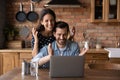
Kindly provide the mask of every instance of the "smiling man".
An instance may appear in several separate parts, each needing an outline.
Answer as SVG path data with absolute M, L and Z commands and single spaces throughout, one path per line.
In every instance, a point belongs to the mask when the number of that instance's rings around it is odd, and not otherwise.
M 69 31 L 69 26 L 66 22 L 60 21 L 59 20 L 56 24 L 56 25 L 53 30 L 53 33 L 56 39 L 57 40 L 47 46 L 43 47 L 38 54 L 39 55 L 37 55 L 31 60 L 33 61 L 31 62 L 38 61 L 39 65 L 43 67 L 44 68 L 49 68 L 49 63 L 51 55 L 52 56 L 75 56 L 84 55 L 86 53 L 87 49 L 84 49 L 80 54 L 80 49 L 77 43 L 73 41 L 70 41 L 67 39 Z

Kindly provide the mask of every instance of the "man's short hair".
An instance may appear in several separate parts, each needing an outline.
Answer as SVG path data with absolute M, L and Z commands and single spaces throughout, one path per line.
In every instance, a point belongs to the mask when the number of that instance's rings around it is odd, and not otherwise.
M 53 32 L 56 32 L 56 28 L 67 28 L 67 33 L 69 33 L 69 27 L 68 23 L 67 23 L 63 21 L 58 21 L 58 23 L 57 21 L 53 30 Z

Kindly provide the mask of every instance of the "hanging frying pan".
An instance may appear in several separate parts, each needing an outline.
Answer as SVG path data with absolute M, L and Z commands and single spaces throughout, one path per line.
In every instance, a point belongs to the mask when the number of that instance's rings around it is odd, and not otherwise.
M 20 22 L 24 22 L 26 19 L 26 14 L 23 10 L 23 6 L 21 2 L 20 5 L 20 9 L 16 14 L 16 20 Z
M 39 2 L 41 0 L 31 0 L 34 2 Z
M 27 16 L 27 20 L 28 20 L 32 22 L 37 20 L 38 19 L 38 15 L 35 11 L 34 13 L 33 6 L 33 4 L 31 2 L 31 10 L 32 11 L 28 12 Z

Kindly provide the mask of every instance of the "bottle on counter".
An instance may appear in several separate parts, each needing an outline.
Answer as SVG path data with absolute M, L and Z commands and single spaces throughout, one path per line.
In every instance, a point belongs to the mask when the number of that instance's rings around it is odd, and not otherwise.
M 89 42 L 87 41 L 85 41 L 84 48 L 88 49 L 89 47 Z
M 22 69 L 21 73 L 22 75 L 26 75 L 30 74 L 30 63 L 24 60 L 22 62 Z
M 21 74 L 24 75 L 25 75 L 25 61 L 23 59 L 22 64 L 22 69 Z

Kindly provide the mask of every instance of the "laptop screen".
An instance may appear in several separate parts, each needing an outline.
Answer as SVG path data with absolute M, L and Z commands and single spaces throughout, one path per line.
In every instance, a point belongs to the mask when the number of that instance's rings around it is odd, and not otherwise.
M 83 77 L 84 75 L 84 56 L 52 56 L 50 60 L 50 77 Z

